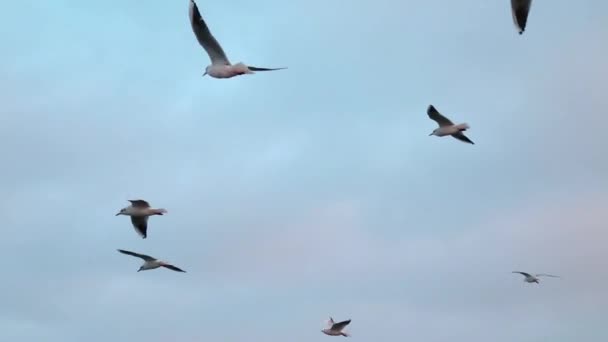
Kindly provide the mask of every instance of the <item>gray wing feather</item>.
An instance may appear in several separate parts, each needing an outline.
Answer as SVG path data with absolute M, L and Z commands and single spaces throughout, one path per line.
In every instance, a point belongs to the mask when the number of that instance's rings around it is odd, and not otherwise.
M 206 23 L 202 17 L 194 0 L 190 0 L 189 15 L 190 20 L 193 31 L 199 43 L 205 50 L 209 56 L 212 64 L 231 65 L 225 53 L 220 45 L 210 31 Z
M 351 320 L 350 319 L 345 321 L 344 321 L 333 324 L 333 325 L 331 329 L 334 330 L 339 331 L 343 329 L 343 328 L 349 324 L 350 324 Z
M 130 204 L 134 207 L 141 208 L 149 208 L 150 206 L 150 205 L 147 201 L 139 199 L 137 200 L 127 200 L 132 203 Z
M 512 15 L 514 23 L 518 30 L 518 34 L 522 34 L 525 30 L 530 9 L 532 0 L 511 0 L 511 7 Z
M 129 255 L 136 257 L 138 257 L 146 261 L 149 261 L 156 260 L 156 259 L 150 256 L 133 252 L 128 251 L 120 249 L 118 249 L 119 252 L 124 254 Z
M 525 272 L 515 271 L 511 272 L 514 273 L 518 273 L 523 275 L 527 277 L 530 277 L 531 275 Z
M 430 119 L 431 119 L 437 122 L 440 127 L 453 125 L 452 121 L 451 121 L 442 115 L 433 105 L 429 105 L 427 109 L 427 113 Z
M 459 133 L 452 134 L 452 138 L 453 137 L 459 140 L 467 143 L 474 144 L 474 142 L 472 141 L 462 133 L 461 132 L 457 132 Z
M 282 70 L 287 69 L 286 67 L 276 68 L 266 68 L 260 67 L 248 66 L 249 69 L 253 71 L 269 71 Z
M 145 239 L 147 236 L 147 231 L 148 217 L 146 216 L 143 217 L 139 216 L 131 216 L 131 218 L 132 224 L 135 230 L 141 237 Z
M 185 271 L 175 266 L 168 264 L 163 264 L 162 266 L 166 268 L 170 269 L 174 271 L 180 272 L 184 272 L 185 274 Z

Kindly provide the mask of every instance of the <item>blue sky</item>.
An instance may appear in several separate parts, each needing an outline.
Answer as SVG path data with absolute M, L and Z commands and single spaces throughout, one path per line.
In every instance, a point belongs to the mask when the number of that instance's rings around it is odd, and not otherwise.
M 354 320 L 349 329 L 355 340 L 400 341 L 605 341 L 608 274 L 605 270 L 607 230 L 608 160 L 606 153 L 608 54 L 608 4 L 604 1 L 535 1 L 523 37 L 513 28 L 508 1 L 321 1 L 198 1 L 202 14 L 232 61 L 289 70 L 218 80 L 201 76 L 209 61 L 193 36 L 187 17 L 188 1 L 23 1 L 6 3 L 0 16 L 1 51 L 0 172 L 1 255 L 2 261 L 0 336 L 14 342 L 193 341 L 327 341 L 320 330 L 326 317 Z M 135 235 L 127 218 L 113 215 L 132 198 L 142 198 L 170 213 L 151 219 L 148 240 Z M 436 126 L 424 113 L 431 103 L 454 121 L 470 123 L 474 147 L 452 139 L 427 136 Z M 152 255 L 187 269 L 186 275 L 163 270 L 136 273 L 140 261 L 117 253 L 117 247 Z M 546 279 L 538 286 L 525 285 L 513 270 L 561 274 L 563 279 Z

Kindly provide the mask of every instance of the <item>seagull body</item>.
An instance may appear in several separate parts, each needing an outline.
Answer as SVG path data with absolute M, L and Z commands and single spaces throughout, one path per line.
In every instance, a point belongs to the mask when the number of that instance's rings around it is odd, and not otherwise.
M 533 0 L 511 0 L 511 8 L 513 20 L 516 27 L 520 36 L 525 30 L 526 24 L 532 1 Z
M 135 230 L 144 240 L 147 236 L 147 225 L 149 216 L 158 215 L 164 215 L 168 211 L 164 209 L 155 209 L 150 207 L 149 203 L 143 200 L 129 200 L 131 203 L 131 205 L 120 210 L 116 215 L 125 215 L 131 217 L 132 224 Z
M 540 274 L 532 275 L 528 273 L 524 272 L 516 271 L 511 272 L 513 273 L 518 273 L 524 276 L 525 277 L 523 281 L 529 283 L 535 283 L 539 284 L 539 280 L 538 277 L 544 277 L 542 276 L 549 277 L 559 278 L 559 276 L 558 276 L 547 274 Z
M 464 123 L 456 125 L 451 121 L 442 115 L 433 105 L 429 105 L 427 109 L 427 113 L 430 119 L 436 121 L 440 128 L 435 129 L 429 136 L 435 135 L 436 136 L 441 137 L 449 135 L 459 140 L 467 143 L 474 144 L 469 138 L 465 136 L 462 132 L 470 128 L 468 124 Z
M 242 63 L 231 64 L 221 46 L 211 33 L 206 23 L 202 17 L 198 8 L 194 0 L 190 0 L 189 9 L 189 17 L 193 31 L 199 43 L 207 53 L 211 61 L 211 65 L 207 66 L 203 75 L 208 75 L 215 78 L 223 79 L 245 74 L 252 74 L 256 71 L 269 71 L 287 69 L 285 68 L 264 68 L 249 66 Z
M 322 330 L 321 331 L 327 335 L 332 336 L 342 336 L 347 337 L 351 336 L 346 332 L 342 330 L 352 321 L 350 319 L 348 320 L 336 323 L 334 322 L 333 318 L 330 317 L 328 323 L 328 327 Z
M 181 269 L 168 263 L 159 260 L 150 256 L 142 254 L 132 252 L 120 249 L 118 249 L 119 252 L 124 254 L 133 256 L 138 257 L 144 260 L 144 264 L 139 268 L 137 272 L 147 270 L 155 269 L 160 267 L 164 267 L 178 272 L 186 272 Z

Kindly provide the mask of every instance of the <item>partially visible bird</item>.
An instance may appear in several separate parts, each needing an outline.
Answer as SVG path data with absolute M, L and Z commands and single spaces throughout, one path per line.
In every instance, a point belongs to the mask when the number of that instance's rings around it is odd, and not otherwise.
M 285 68 L 265 68 L 250 66 L 240 63 L 232 65 L 229 61 L 225 53 L 219 43 L 211 33 L 206 23 L 202 17 L 198 8 L 194 0 L 190 0 L 189 11 L 189 16 L 193 32 L 199 43 L 208 54 L 211 61 L 211 65 L 207 66 L 203 75 L 208 75 L 215 78 L 223 79 L 245 74 L 252 74 L 256 71 L 269 71 L 287 69 Z
M 514 23 L 520 35 L 525 31 L 526 26 L 529 13 L 531 6 L 532 0 L 511 0 L 511 10 Z
M 352 321 L 350 320 L 351 319 L 336 323 L 332 320 L 334 319 L 330 317 L 329 319 L 327 328 L 320 330 L 327 335 L 332 336 L 341 336 L 348 337 L 351 335 L 346 332 L 345 333 L 344 328 Z
M 137 272 L 147 270 L 155 269 L 160 267 L 164 267 L 178 272 L 185 272 L 185 271 L 177 267 L 165 262 L 159 260 L 150 256 L 120 249 L 118 249 L 119 252 L 124 254 L 129 255 L 140 258 L 144 260 L 144 264 L 139 268 Z
M 516 271 L 511 272 L 514 273 L 518 273 L 524 276 L 525 277 L 523 281 L 529 283 L 535 283 L 539 284 L 539 280 L 538 277 L 550 277 L 559 278 L 559 276 L 547 274 L 540 274 L 532 275 L 528 273 L 524 272 Z
M 141 200 L 129 200 L 131 203 L 131 205 L 120 210 L 115 216 L 122 215 L 131 216 L 132 224 L 135 230 L 144 240 L 147 236 L 148 217 L 155 215 L 164 215 L 168 211 L 164 209 L 156 209 L 150 208 L 149 202 L 139 199 Z
M 429 105 L 427 109 L 427 113 L 430 119 L 436 121 L 440 128 L 435 129 L 429 136 L 435 135 L 441 137 L 449 135 L 459 140 L 467 143 L 474 144 L 469 138 L 465 136 L 462 132 L 467 130 L 470 126 L 468 124 L 464 123 L 456 125 L 451 121 L 441 114 L 433 105 Z

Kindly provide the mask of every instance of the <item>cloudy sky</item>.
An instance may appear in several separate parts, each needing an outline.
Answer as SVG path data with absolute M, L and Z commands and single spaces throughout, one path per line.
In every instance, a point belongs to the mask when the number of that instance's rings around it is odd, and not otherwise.
M 356 341 L 599 342 L 607 341 L 608 260 L 608 155 L 606 151 L 608 55 L 608 1 L 535 1 L 524 36 L 513 27 L 508 0 L 344 1 L 311 0 L 199 1 L 201 12 L 233 62 L 290 69 L 223 80 L 200 77 L 209 61 L 192 34 L 187 15 L 188 1 L 127 1 L 25 0 L 7 2 L 0 13 L 0 148 L 1 230 L 0 337 L 9 342 L 258 341 L 322 342 L 332 338 L 319 332 L 328 316 L 353 320 L 349 330 Z M 136 197 L 169 211 L 168 215 L 151 218 L 148 239 L 143 240 L 132 229 L 128 217 L 113 215 Z M 435 125 L 424 113 L 430 103 L 456 122 L 469 122 L 472 146 L 450 138 L 428 137 Z M 136 273 L 141 261 L 115 252 L 118 247 L 166 259 L 189 272 L 182 275 L 165 269 Z M 562 279 L 543 279 L 540 285 L 523 283 L 513 270 L 562 275 Z

